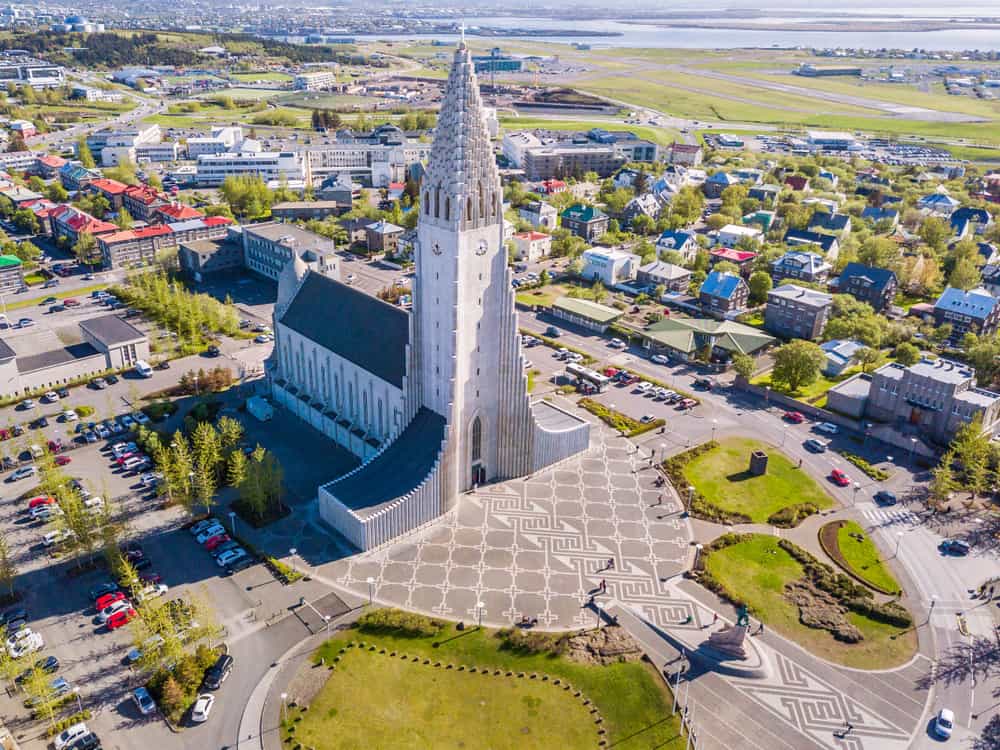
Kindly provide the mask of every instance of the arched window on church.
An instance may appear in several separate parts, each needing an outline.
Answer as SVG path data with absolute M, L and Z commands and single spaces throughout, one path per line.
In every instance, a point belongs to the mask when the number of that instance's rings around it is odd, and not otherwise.
M 472 423 L 471 432 L 471 457 L 473 463 L 482 459 L 482 426 L 480 417 L 477 416 Z
M 430 195 L 429 191 L 425 193 L 424 200 L 424 211 L 425 215 L 429 215 L 430 211 Z
M 466 222 L 472 222 L 473 204 L 472 197 L 468 195 L 466 202 Z
M 378 420 L 377 424 L 379 435 L 384 437 L 386 433 L 383 414 L 383 403 L 381 397 L 377 401 L 377 416 Z
M 446 196 L 444 204 L 444 218 L 446 221 L 450 221 L 450 197 Z
M 480 219 L 485 218 L 486 214 L 484 203 L 484 194 L 483 187 L 481 182 L 479 182 L 478 189 L 478 216 Z
M 434 214 L 435 218 L 439 218 L 440 214 L 440 188 L 436 187 L 434 197 Z
M 363 415 L 363 419 L 362 423 L 366 430 L 368 429 L 369 425 L 369 417 L 368 404 L 367 391 L 363 391 L 362 395 Z

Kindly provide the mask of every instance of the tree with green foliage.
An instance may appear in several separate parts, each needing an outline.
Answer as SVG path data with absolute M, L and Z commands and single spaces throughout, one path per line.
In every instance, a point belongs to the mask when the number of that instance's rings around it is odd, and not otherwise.
M 771 380 L 774 385 L 780 386 L 784 385 L 789 392 L 796 392 L 800 387 L 808 385 L 816 380 L 825 361 L 825 354 L 819 346 L 811 341 L 795 340 L 777 349 L 774 353 L 774 364 L 771 374 Z
M 121 230 L 130 230 L 134 225 L 134 221 L 127 209 L 121 207 L 116 217 L 114 222 Z
M 868 266 L 895 270 L 900 260 L 900 250 L 898 245 L 892 240 L 886 237 L 872 236 L 863 241 L 858 251 L 858 262 Z
M 232 487 L 239 488 L 245 480 L 247 469 L 247 462 L 245 454 L 240 450 L 235 450 L 230 455 L 227 464 L 227 484 Z
M 893 355 L 898 363 L 907 366 L 911 366 L 917 363 L 920 359 L 920 350 L 914 344 L 907 342 L 902 342 L 896 346 Z
M 69 197 L 68 192 L 58 181 L 54 181 L 47 185 L 44 192 L 45 196 L 51 201 L 57 203 L 62 203 L 67 201 Z
M 961 426 L 957 431 L 949 448 L 962 467 L 962 486 L 970 491 L 974 499 L 991 485 L 989 464 L 990 448 L 989 436 L 983 432 L 982 418 L 978 414 L 969 422 Z
M 752 376 L 756 368 L 756 364 L 754 358 L 746 354 L 738 353 L 733 356 L 732 361 L 734 371 L 740 376 L 749 380 Z
M 78 140 L 76 146 L 76 150 L 77 158 L 80 162 L 82 166 L 88 169 L 92 169 L 96 167 L 96 162 L 88 145 L 85 136 L 81 136 Z
M 72 249 L 74 254 L 81 265 L 95 265 L 100 262 L 100 251 L 93 235 L 88 232 L 80 234 Z
M 981 281 L 981 275 L 978 267 L 974 262 L 963 257 L 956 262 L 948 280 L 950 286 L 967 291 L 979 285 Z
M 15 581 L 18 574 L 16 565 L 10 554 L 10 550 L 5 536 L 0 533 L 0 585 L 6 588 L 9 597 L 13 597 Z
M 269 214 L 270 208 L 274 201 L 274 195 L 261 177 L 255 175 L 227 176 L 219 190 L 220 194 L 230 207 L 234 215 L 242 219 L 251 219 L 263 217 Z
M 919 235 L 922 240 L 933 249 L 940 250 L 944 245 L 951 233 L 948 224 L 941 218 L 934 216 L 927 216 L 920 226 Z
M 772 289 L 773 283 L 770 274 L 764 271 L 758 271 L 751 274 L 748 281 L 750 293 L 750 300 L 751 304 L 761 304 L 767 301 L 768 292 Z
M 862 369 L 862 373 L 867 373 L 880 361 L 881 355 L 879 351 L 871 347 L 863 347 L 856 352 L 855 356 Z

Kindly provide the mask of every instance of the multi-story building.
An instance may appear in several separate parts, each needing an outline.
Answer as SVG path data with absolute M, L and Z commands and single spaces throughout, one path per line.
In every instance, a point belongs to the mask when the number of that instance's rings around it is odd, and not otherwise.
M 112 232 L 118 231 L 118 226 L 96 218 L 70 205 L 61 205 L 49 214 L 51 224 L 52 236 L 58 239 L 63 238 L 71 245 L 76 243 L 80 236 L 84 234 L 90 234 L 95 237 Z
M 832 267 L 823 257 L 815 253 L 800 251 L 789 251 L 771 263 L 771 272 L 772 278 L 775 282 L 788 278 L 821 284 L 826 283 Z
M 526 152 L 530 149 L 542 146 L 541 140 L 531 132 L 523 131 L 505 132 L 501 142 L 501 152 L 512 165 L 519 168 L 523 168 Z
M 217 240 L 228 236 L 233 221 L 225 217 L 208 217 L 206 218 L 148 226 L 132 230 L 123 230 L 99 236 L 97 240 L 104 268 L 110 269 L 148 265 L 154 261 L 159 251 L 177 247 L 180 243 L 204 240 Z
M 59 178 L 62 185 L 69 191 L 77 191 L 82 189 L 93 180 L 98 179 L 102 176 L 100 171 L 83 167 L 79 162 L 67 162 L 59 171 Z
M 843 294 L 849 294 L 860 301 L 868 303 L 877 312 L 883 312 L 891 305 L 895 296 L 898 284 L 895 273 L 891 270 L 867 266 L 856 262 L 851 262 L 845 266 L 838 279 L 836 291 Z
M 238 237 L 227 236 L 221 239 L 188 241 L 180 244 L 178 253 L 181 270 L 196 282 L 200 282 L 211 276 L 239 271 L 244 267 L 244 254 L 242 242 Z
M 641 264 L 640 256 L 622 250 L 611 248 L 593 248 L 583 252 L 581 258 L 583 265 L 581 272 L 581 278 L 601 281 L 605 286 L 610 287 L 635 279 Z
M 99 129 L 86 137 L 86 143 L 95 160 L 105 167 L 114 166 L 124 162 L 137 162 L 137 150 L 140 146 L 161 143 L 162 135 L 159 124 L 128 126 L 116 125 Z
M 761 230 L 755 227 L 740 225 L 728 224 L 719 229 L 716 238 L 716 244 L 725 248 L 736 248 L 740 243 L 748 241 L 759 241 L 762 236 Z
M 610 220 L 608 216 L 596 207 L 579 204 L 574 204 L 563 211 L 561 215 L 561 225 L 571 233 L 582 238 L 588 242 L 592 242 L 607 233 Z
M 77 84 L 72 87 L 71 94 L 74 99 L 80 99 L 91 102 L 95 101 L 104 102 L 119 102 L 123 100 L 123 94 L 113 90 L 109 90 Z
M 303 91 L 317 91 L 329 89 L 337 84 L 337 74 L 335 70 L 327 69 L 323 70 L 317 70 L 300 73 L 294 76 L 293 81 L 293 89 Z
M 526 220 L 535 228 L 542 228 L 550 230 L 554 229 L 558 222 L 558 211 L 551 205 L 542 201 L 533 201 L 519 208 L 518 212 L 519 218 Z
M 215 154 L 220 154 L 236 150 L 244 140 L 243 129 L 238 126 L 220 126 L 212 128 L 210 135 L 191 138 L 187 139 L 187 151 L 189 159 L 196 159 L 201 156 Z
M 291 152 L 262 152 L 253 151 L 248 152 L 213 154 L 198 156 L 196 180 L 199 185 L 208 187 L 221 185 L 228 176 L 256 175 L 265 181 L 277 180 L 290 182 L 298 180 L 309 181 L 308 161 L 301 153 Z
M 14 293 L 21 289 L 24 285 L 23 278 L 23 265 L 21 260 L 15 255 L 0 255 L 0 294 L 9 294 Z
M 501 48 L 493 47 L 488 55 L 476 55 L 472 57 L 476 74 L 487 73 L 501 73 L 520 72 L 522 69 L 522 60 L 517 58 L 502 54 Z
M 0 152 L 0 169 L 7 171 L 23 171 L 28 170 L 35 166 L 39 153 L 32 151 L 16 151 L 14 152 Z
M 45 61 L 24 56 L 6 56 L 0 62 L 0 85 L 7 85 L 12 83 L 18 85 L 26 85 L 36 89 L 52 88 L 61 87 L 65 82 L 65 70 L 60 66 L 51 64 Z
M 134 219 L 147 222 L 152 221 L 156 209 L 171 202 L 168 196 L 154 188 L 144 184 L 127 186 L 122 197 L 123 206 Z
M 944 359 L 930 360 L 925 359 L 909 367 L 896 363 L 889 363 L 874 371 L 870 376 L 858 375 L 836 386 L 828 392 L 828 408 L 854 416 L 892 424 L 900 429 L 942 444 L 950 442 L 958 430 L 978 417 L 984 432 L 993 432 L 1000 417 L 1000 394 L 976 386 L 974 370 L 960 363 Z
M 376 187 L 388 187 L 391 182 L 405 182 L 408 169 L 426 159 L 429 153 L 429 144 L 407 138 L 400 132 L 385 131 L 376 139 L 368 138 L 309 147 L 304 153 L 310 177 L 318 182 L 343 173 L 367 186 Z
M 128 186 L 116 180 L 102 177 L 91 181 L 87 186 L 86 190 L 91 193 L 95 193 L 105 198 L 108 202 L 112 210 L 119 211 L 123 206 L 124 195 Z
M 167 141 L 168 142 L 152 143 L 138 145 L 135 150 L 136 158 L 137 162 L 149 161 L 150 162 L 172 162 L 180 159 L 183 152 L 181 145 L 177 142 Z
M 654 289 L 662 285 L 665 293 L 686 293 L 690 287 L 692 272 L 682 266 L 657 260 L 640 267 L 637 274 L 637 284 L 644 285 L 648 289 Z
M 708 274 L 699 291 L 699 300 L 704 313 L 720 318 L 745 310 L 749 296 L 749 287 L 746 281 L 739 275 L 726 272 L 713 271 Z
M 668 150 L 668 159 L 669 163 L 685 166 L 697 167 L 702 163 L 703 157 L 703 150 L 701 146 L 696 144 L 688 144 L 673 142 Z
M 323 274 L 338 274 L 339 263 L 335 253 L 336 247 L 333 241 L 294 225 L 274 222 L 244 226 L 242 231 L 245 264 L 248 269 L 273 280 L 277 280 L 286 264 L 295 257 L 301 258 L 307 265 Z
M 525 260 L 529 262 L 535 262 L 549 255 L 551 247 L 551 235 L 535 231 L 528 231 L 514 234 L 513 241 L 515 258 L 519 260 Z
M 765 314 L 765 329 L 782 338 L 814 340 L 819 338 L 829 318 L 832 305 L 832 295 L 791 284 L 783 284 L 769 291 Z
M 556 144 L 533 147 L 524 151 L 522 168 L 527 180 L 540 180 L 556 177 L 583 175 L 588 172 L 593 172 L 602 178 L 610 176 L 629 160 L 615 144 L 581 143 L 564 142 Z
M 984 336 L 991 336 L 996 332 L 1000 318 L 1000 306 L 997 299 L 982 289 L 968 291 L 948 286 L 937 300 L 934 307 L 934 315 L 936 327 L 948 324 L 952 326 L 951 340 L 955 341 L 959 339 L 968 331 Z

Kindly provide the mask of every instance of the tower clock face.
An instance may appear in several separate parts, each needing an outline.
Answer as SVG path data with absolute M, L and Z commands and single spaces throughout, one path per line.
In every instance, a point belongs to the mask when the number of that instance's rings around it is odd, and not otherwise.
M 438 255 L 442 254 L 442 249 L 438 243 L 434 243 L 433 247 L 432 245 L 432 250 L 433 254 Z
M 476 254 L 481 256 L 486 254 L 488 250 L 488 243 L 484 240 L 480 240 L 476 248 Z

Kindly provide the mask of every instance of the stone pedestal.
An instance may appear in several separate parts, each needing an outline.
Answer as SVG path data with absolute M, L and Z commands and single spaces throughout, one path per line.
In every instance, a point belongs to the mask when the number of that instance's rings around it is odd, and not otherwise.
M 764 451 L 756 450 L 751 453 L 749 469 L 750 473 L 755 476 L 763 476 L 766 472 L 768 461 L 768 456 Z
M 746 661 L 748 655 L 744 643 L 747 633 L 747 626 L 738 624 L 726 626 L 712 634 L 703 645 L 729 657 Z

